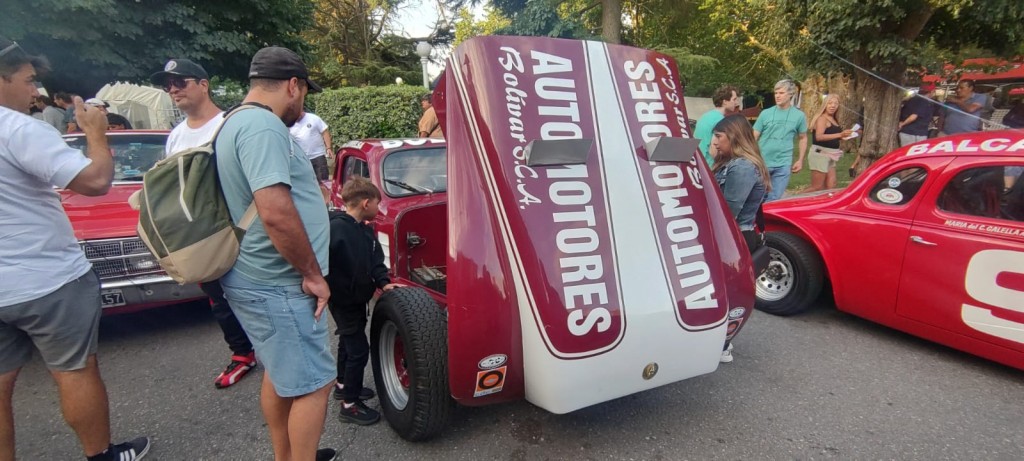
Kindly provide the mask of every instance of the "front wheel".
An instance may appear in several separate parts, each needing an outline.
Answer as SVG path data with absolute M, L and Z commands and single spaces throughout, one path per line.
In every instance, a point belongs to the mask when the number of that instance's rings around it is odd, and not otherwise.
M 756 307 L 765 312 L 776 315 L 787 316 L 801 313 L 809 309 L 820 294 L 823 286 L 824 278 L 823 264 L 817 251 L 803 239 L 791 234 L 780 232 L 768 232 L 766 236 L 766 245 L 769 249 L 770 259 L 767 269 L 756 278 Z
M 444 313 L 432 298 L 421 288 L 396 288 L 385 293 L 376 304 L 371 321 L 371 355 L 375 383 L 385 419 L 402 438 L 411 441 L 426 440 L 442 432 L 447 426 L 455 405 L 449 390 L 448 375 L 447 323 Z

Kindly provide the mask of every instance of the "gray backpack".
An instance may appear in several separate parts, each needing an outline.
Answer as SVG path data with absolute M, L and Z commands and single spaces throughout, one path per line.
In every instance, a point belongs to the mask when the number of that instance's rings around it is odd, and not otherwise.
M 233 222 L 220 186 L 214 149 L 216 139 L 227 120 L 233 115 L 243 110 L 257 108 L 250 105 L 242 105 L 235 108 L 226 115 L 210 141 L 200 146 L 175 153 L 155 164 L 153 168 L 144 174 L 142 189 L 131 196 L 129 203 L 140 212 L 137 230 L 141 239 L 168 275 L 180 284 L 206 282 L 218 279 L 232 268 L 240 251 L 240 245 L 246 231 L 257 216 L 255 204 L 251 204 L 238 224 Z

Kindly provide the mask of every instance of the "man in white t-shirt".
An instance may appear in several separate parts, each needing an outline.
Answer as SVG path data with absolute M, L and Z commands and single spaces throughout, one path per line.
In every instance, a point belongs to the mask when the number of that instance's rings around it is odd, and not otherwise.
M 168 61 L 163 70 L 152 75 L 150 81 L 166 90 L 179 110 L 186 114 L 186 119 L 173 129 L 168 138 L 165 149 L 165 157 L 187 149 L 200 146 L 210 141 L 224 118 L 224 113 L 211 99 L 209 89 L 209 76 L 203 67 L 189 59 L 173 59 Z M 229 364 L 215 379 L 215 387 L 219 389 L 228 387 L 236 383 L 257 364 L 252 344 L 224 297 L 219 280 L 200 284 L 201 289 L 210 297 L 211 310 L 219 325 L 232 354 Z
M 303 111 L 303 115 L 289 128 L 290 133 L 304 151 L 312 164 L 318 180 L 323 181 L 327 180 L 329 175 L 327 159 L 333 158 L 331 146 L 332 141 L 327 124 L 317 115 Z
M 28 115 L 31 104 L 39 94 L 35 84 L 37 74 L 49 66 L 44 58 L 30 55 L 17 44 L 0 37 L 0 191 L 0 326 L 0 460 L 15 459 L 15 438 L 12 405 L 14 383 L 21 368 L 29 362 L 37 349 L 57 384 L 64 418 L 77 436 L 87 458 L 92 461 L 134 461 L 147 454 L 150 442 L 145 436 L 116 446 L 110 443 L 109 403 L 96 356 L 101 308 L 99 280 L 80 247 L 54 186 L 87 196 L 106 195 L 113 178 L 113 162 L 105 135 L 108 120 L 98 109 L 85 106 L 81 98 L 73 98 L 76 116 L 88 142 L 86 152 L 68 147 L 55 127 L 39 122 Z

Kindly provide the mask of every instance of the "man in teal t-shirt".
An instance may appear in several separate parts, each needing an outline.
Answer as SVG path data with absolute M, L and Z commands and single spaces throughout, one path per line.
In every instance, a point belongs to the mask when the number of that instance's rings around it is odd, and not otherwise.
M 328 271 L 329 221 L 326 207 L 313 168 L 301 148 L 294 142 L 287 128 L 301 116 L 306 93 L 320 91 L 320 87 L 309 79 L 308 69 L 296 53 L 281 47 L 265 47 L 254 55 L 250 68 L 250 89 L 243 103 L 257 106 L 227 117 L 215 143 L 216 159 L 222 190 L 233 219 L 237 222 L 251 204 L 255 204 L 259 216 L 243 237 L 240 253 L 232 270 L 219 279 L 224 293 L 265 368 L 260 400 L 276 458 L 320 459 L 317 450 L 327 408 L 327 399 L 336 376 L 336 363 L 331 353 L 327 320 L 321 317 L 331 293 L 324 277 Z
M 806 117 L 802 111 L 792 106 L 793 99 L 797 90 L 795 83 L 790 80 L 783 80 L 776 83 L 774 90 L 775 106 L 761 112 L 753 127 L 756 138 L 770 175 L 772 189 L 766 197 L 766 202 L 781 198 L 787 187 L 791 174 L 799 172 L 808 146 Z M 793 161 L 793 137 L 799 138 L 798 160 Z
M 739 107 L 739 91 L 736 87 L 729 85 L 725 85 L 716 90 L 712 97 L 712 101 L 715 107 L 700 117 L 696 124 L 694 131 L 694 137 L 700 140 L 699 148 L 710 168 L 714 162 L 714 154 L 711 150 L 710 145 L 714 126 L 724 118 L 726 113 L 734 111 Z

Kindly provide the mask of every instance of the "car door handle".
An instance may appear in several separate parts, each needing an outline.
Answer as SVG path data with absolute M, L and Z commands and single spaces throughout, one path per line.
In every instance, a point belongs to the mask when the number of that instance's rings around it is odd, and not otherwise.
M 919 236 L 912 236 L 911 235 L 910 240 L 916 243 L 928 246 L 937 246 L 937 243 L 930 242 L 926 240 Z

